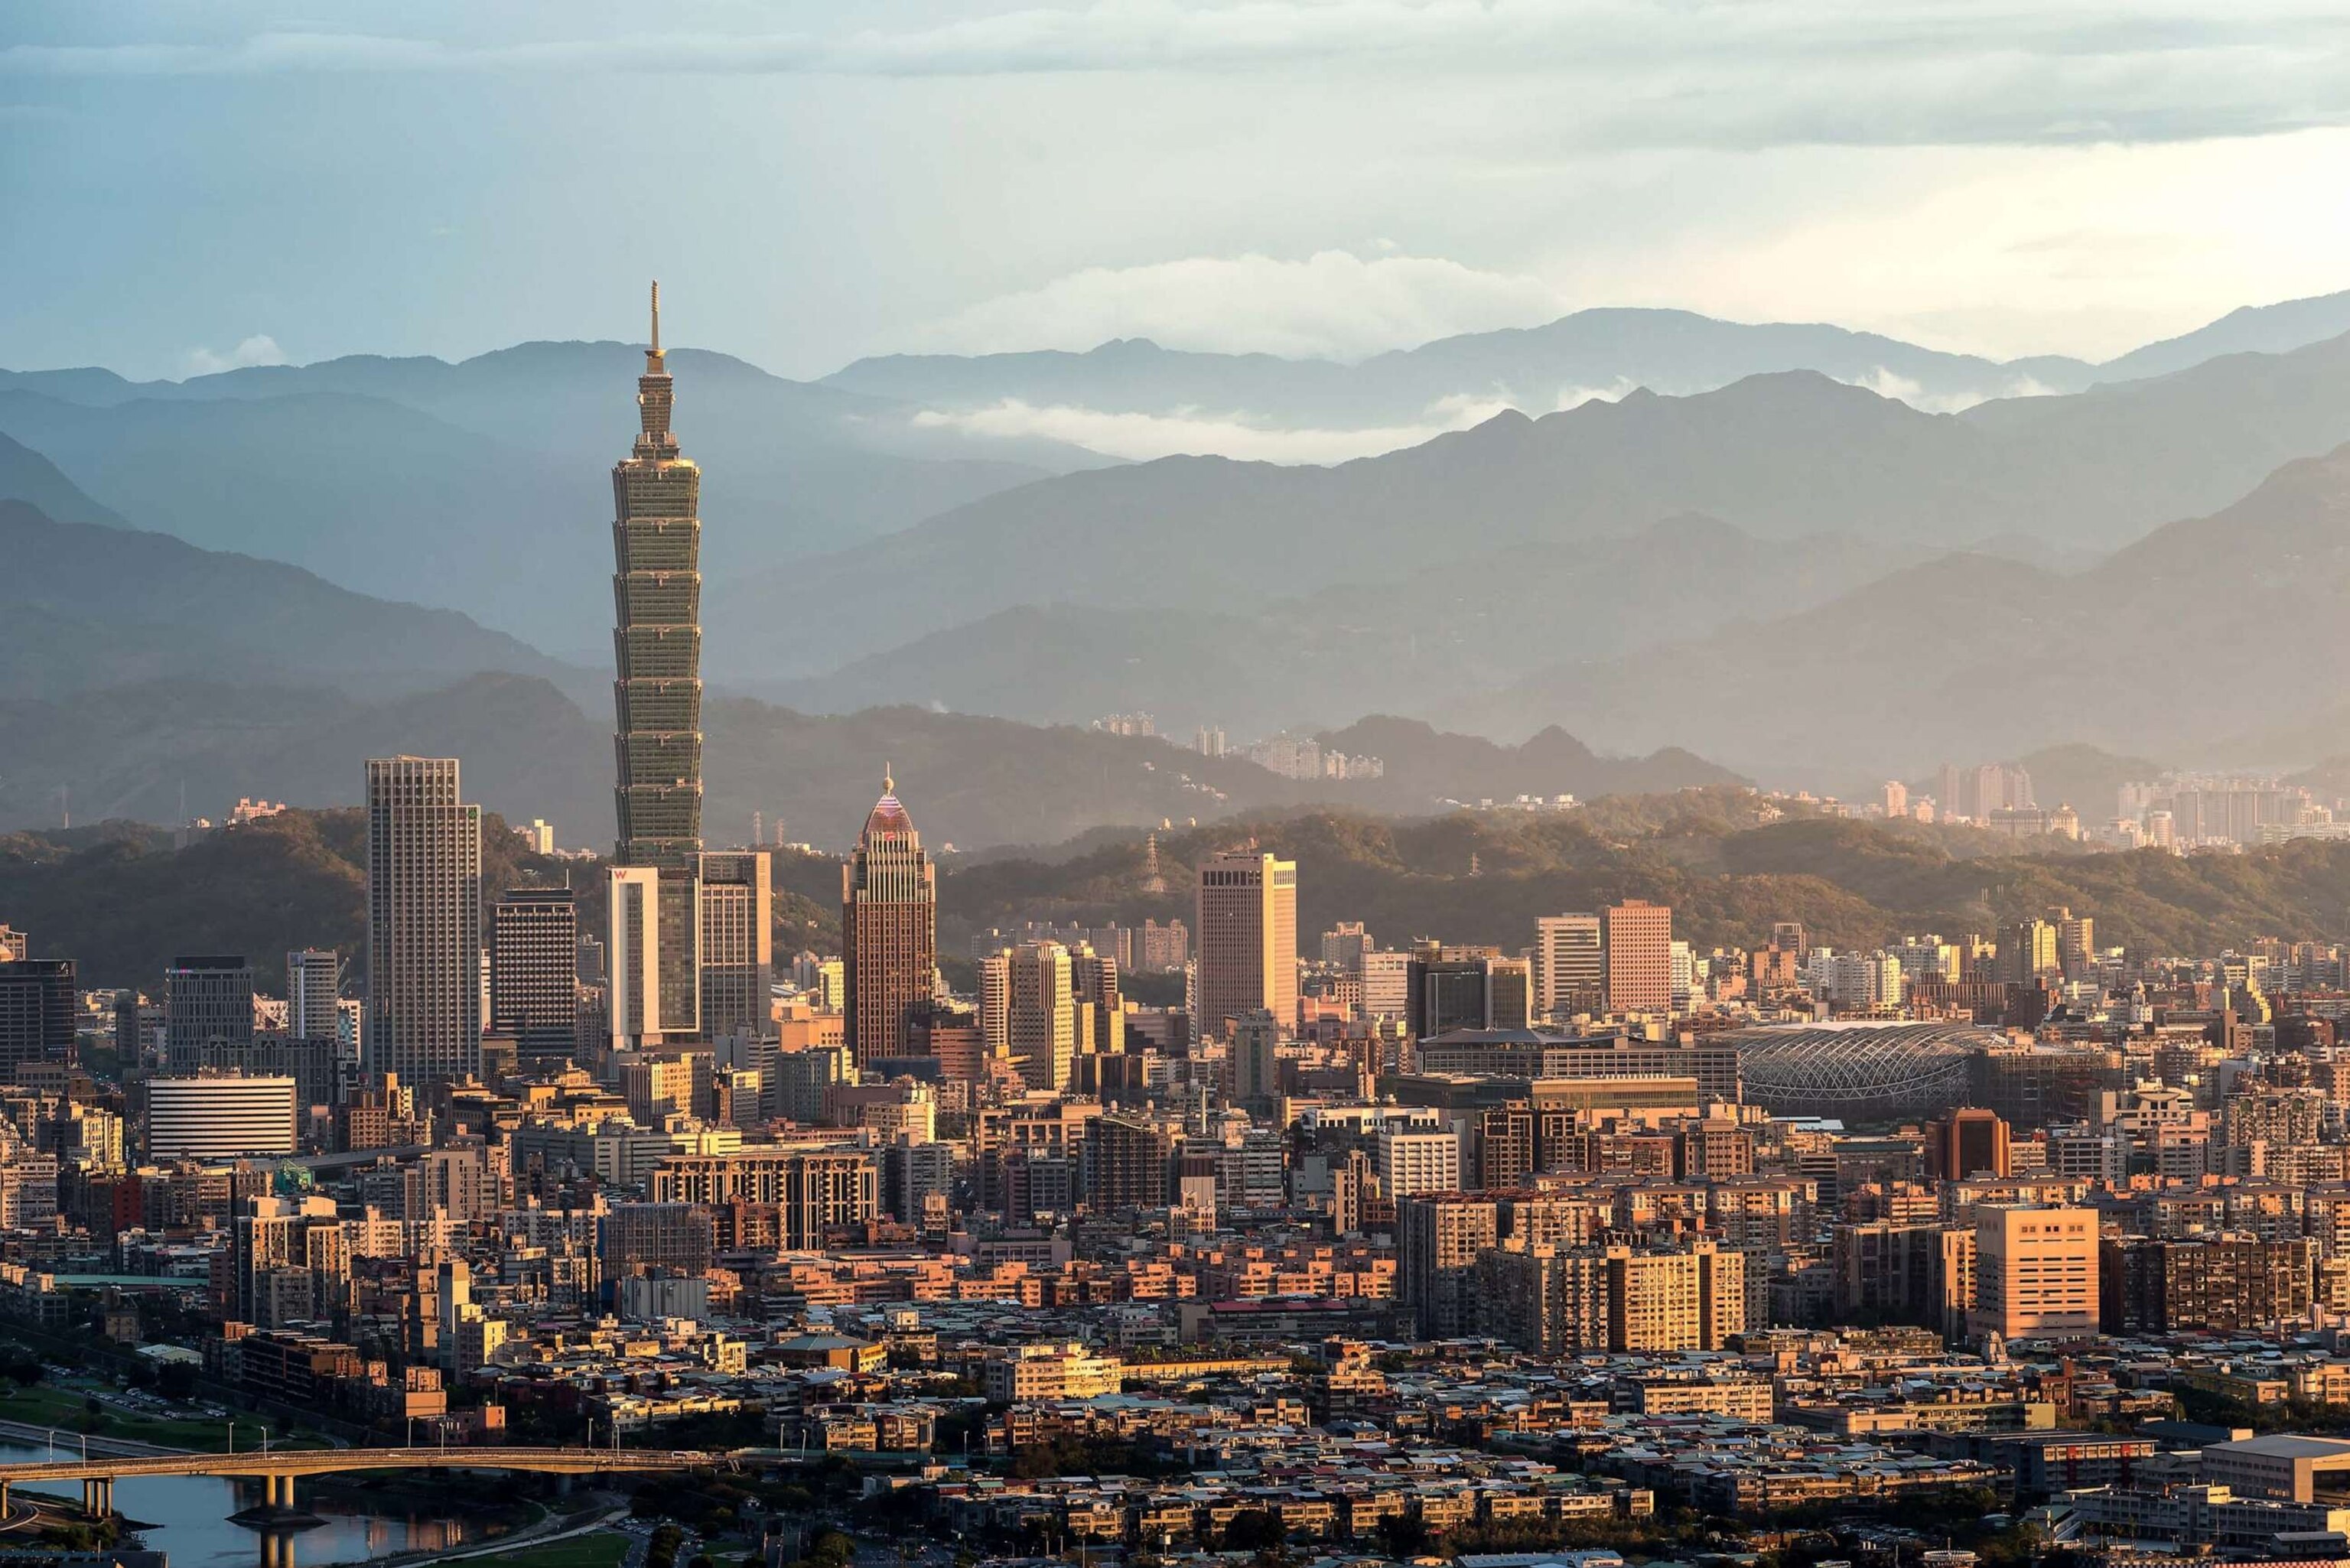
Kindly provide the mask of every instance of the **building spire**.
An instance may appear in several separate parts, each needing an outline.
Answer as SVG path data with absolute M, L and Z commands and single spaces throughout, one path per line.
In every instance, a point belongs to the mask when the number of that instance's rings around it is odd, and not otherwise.
M 646 373 L 650 375 L 664 374 L 665 369 L 660 328 L 660 290 L 657 279 L 652 281 L 650 288 L 650 335 L 647 356 Z
M 894 795 L 894 771 L 890 763 L 885 762 L 884 795 Z

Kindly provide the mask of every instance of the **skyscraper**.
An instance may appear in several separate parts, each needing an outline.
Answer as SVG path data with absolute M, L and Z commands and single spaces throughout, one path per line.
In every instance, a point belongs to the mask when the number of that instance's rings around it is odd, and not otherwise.
M 13 1081 L 16 1066 L 29 1063 L 63 1063 L 72 1059 L 78 1007 L 77 970 L 74 961 L 17 959 L 0 963 L 0 1081 Z M 135 1065 L 135 1057 L 124 1064 Z
M 479 1072 L 482 1027 L 480 990 L 482 863 L 479 807 L 461 802 L 458 760 L 400 757 L 366 763 L 369 843 L 368 999 L 363 1034 L 363 1059 L 369 1075 L 394 1074 L 411 1086 L 473 1076 Z
M 935 873 L 909 815 L 894 794 L 894 780 L 885 771 L 884 792 L 869 814 L 852 857 L 843 867 L 843 941 L 846 982 L 844 1035 L 859 1067 L 879 1058 L 907 1054 L 915 1011 L 931 999 L 935 987 Z
M 1671 1007 L 1671 909 L 1640 900 L 1631 899 L 1604 909 L 1604 938 L 1608 1007 L 1613 1012 L 1665 1012 Z
M 1028 1088 L 1056 1091 L 1068 1087 L 1076 1052 L 1078 1013 L 1069 950 L 1056 942 L 1026 943 L 1010 952 L 1007 961 L 1007 1032 L 1011 1057 Z
M 1570 913 L 1538 918 L 1533 958 L 1535 1012 L 1544 1017 L 1566 1017 L 1577 1012 L 1599 1012 L 1606 1005 L 1606 971 L 1600 918 L 1592 914 Z
M 1203 1037 L 1224 1037 L 1228 1022 L 1259 1011 L 1269 1012 L 1284 1035 L 1295 1029 L 1298 1012 L 1295 863 L 1254 851 L 1218 853 L 1201 864 L 1197 871 L 1195 919 L 1198 946 L 1195 1027 Z
M 165 1061 L 177 1064 L 193 1060 L 195 1053 L 209 1040 L 219 1039 L 237 1044 L 250 1040 L 254 1033 L 254 968 L 243 955 L 175 956 L 165 971 L 166 1007 L 163 1044 Z
M 630 457 L 614 465 L 617 841 L 610 900 L 614 1043 L 650 1044 L 699 1031 L 701 815 L 699 468 L 682 456 L 670 427 L 674 389 L 660 343 L 658 284 L 651 295 L 651 334 L 638 394 L 641 426 Z
M 702 1030 L 706 1040 L 716 1041 L 737 1035 L 757 1038 L 775 1034 L 769 1011 L 773 968 L 771 858 L 765 850 L 705 853 L 700 857 Z
M 340 960 L 334 949 L 290 950 L 286 956 L 288 1012 L 286 1033 L 296 1038 L 338 1039 L 340 1028 Z
M 528 1056 L 569 1056 L 576 1044 L 578 999 L 577 976 L 577 916 L 574 891 L 568 888 L 540 887 L 508 889 L 492 908 L 489 1032 L 514 1039 L 519 1054 Z

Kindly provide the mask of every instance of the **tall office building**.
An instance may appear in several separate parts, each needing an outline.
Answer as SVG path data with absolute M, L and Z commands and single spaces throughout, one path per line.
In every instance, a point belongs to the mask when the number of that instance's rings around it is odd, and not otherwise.
M 571 1054 L 577 1041 L 578 994 L 577 975 L 578 936 L 577 901 L 571 888 L 511 888 L 495 902 L 491 912 L 489 1033 L 514 1039 L 518 1054 L 526 1056 L 562 1057 Z
M 1057 1091 L 1069 1086 L 1076 1047 L 1077 1012 L 1069 950 L 1057 942 L 1025 943 L 1006 956 L 1007 1006 L 1006 1029 L 1011 1057 L 1027 1088 Z
M 1072 985 L 1077 1009 L 1076 1048 L 1078 1054 L 1118 1055 L 1125 1053 L 1124 1012 L 1117 958 L 1097 952 L 1088 946 L 1076 948 L 1071 951 Z
M 1225 1038 L 1229 1022 L 1262 1010 L 1271 1013 L 1284 1034 L 1295 1029 L 1298 1012 L 1295 863 L 1254 851 L 1217 853 L 1197 868 L 1195 927 L 1197 937 L 1195 1027 L 1202 1037 Z
M 1671 908 L 1633 898 L 1604 909 L 1603 925 L 1608 1008 L 1611 1012 L 1666 1012 L 1671 1007 Z
M 0 1081 L 13 1081 L 18 1065 L 32 1063 L 64 1063 L 72 1059 L 78 1000 L 75 961 L 16 959 L 0 963 Z M 124 1066 L 136 1065 L 135 1060 L 126 1060 Z
M 287 980 L 287 1034 L 299 1038 L 338 1040 L 340 1033 L 340 958 L 336 950 L 312 949 L 289 951 L 286 959 Z
M 362 1040 L 363 1058 L 369 1075 L 396 1074 L 404 1084 L 418 1086 L 478 1075 L 481 1052 L 482 856 L 479 807 L 461 801 L 458 760 L 402 757 L 366 763 L 369 844 L 368 999 Z
M 651 335 L 638 393 L 641 426 L 630 456 L 614 466 L 616 806 L 619 832 L 610 888 L 612 1034 L 615 1044 L 647 1044 L 699 1033 L 701 813 L 702 806 L 699 598 L 699 468 L 681 455 L 670 426 L 674 389 L 660 343 L 658 284 L 652 290 Z
M 1408 1015 L 1412 1034 L 1422 1040 L 1433 1039 L 1457 1030 L 1483 1030 L 1493 1027 L 1490 992 L 1490 965 L 1499 955 L 1495 950 L 1476 948 L 1448 948 L 1430 942 L 1414 950 L 1408 977 Z
M 2062 974 L 2059 926 L 2049 920 L 2027 918 L 2006 928 L 2001 935 L 1998 957 L 1999 977 L 2009 984 L 2029 985 Z
M 1570 913 L 1537 918 L 1535 944 L 1533 951 L 1534 1007 L 1538 1016 L 1564 1018 L 1577 1012 L 1598 1012 L 1606 1008 L 1607 973 L 1600 917 L 1591 914 Z
M 254 1033 L 255 971 L 244 956 L 207 955 L 174 957 L 165 971 L 165 1017 L 163 1050 L 166 1062 L 188 1063 L 207 1041 L 221 1040 L 235 1044 L 249 1041 Z
M 702 1035 L 712 1042 L 735 1036 L 760 1038 L 775 1034 L 770 1008 L 773 971 L 772 859 L 764 850 L 745 851 L 704 853 L 700 859 L 701 936 L 701 1009 Z
M 916 1011 L 931 1000 L 936 985 L 936 875 L 907 811 L 894 794 L 894 779 L 885 772 L 884 792 L 869 814 L 852 857 L 843 867 L 844 1033 L 857 1064 L 907 1054 Z

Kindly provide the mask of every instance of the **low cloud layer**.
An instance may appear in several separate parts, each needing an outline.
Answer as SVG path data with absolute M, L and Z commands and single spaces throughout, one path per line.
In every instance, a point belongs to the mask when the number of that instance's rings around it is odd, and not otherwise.
M 1046 438 L 1076 444 L 1102 454 L 1134 462 L 1176 455 L 1209 455 L 1285 464 L 1333 464 L 1414 446 L 1450 432 L 1469 429 L 1513 408 L 1533 415 L 1558 411 L 1595 400 L 1615 400 L 1631 389 L 1627 382 L 1604 389 L 1567 388 L 1547 400 L 1462 394 L 1440 400 L 1425 410 L 1425 420 L 1409 424 L 1342 428 L 1285 428 L 1247 412 L 1209 413 L 1192 410 L 1167 415 L 1107 410 L 1066 405 L 1037 406 L 1014 398 L 970 410 L 925 410 L 913 417 L 916 426 L 951 429 L 990 439 Z
M 184 372 L 190 376 L 214 374 L 236 369 L 286 364 L 288 358 L 274 337 L 266 334 L 255 334 L 244 338 L 224 353 L 202 347 L 190 350 L 185 358 Z

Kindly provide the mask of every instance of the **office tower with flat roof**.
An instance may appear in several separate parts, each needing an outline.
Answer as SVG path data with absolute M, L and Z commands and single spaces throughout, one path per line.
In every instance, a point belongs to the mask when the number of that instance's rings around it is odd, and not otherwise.
M 857 1064 L 908 1054 L 917 1012 L 931 1001 L 936 989 L 936 875 L 908 813 L 894 793 L 894 780 L 885 769 L 884 792 L 868 815 L 851 858 L 843 867 L 844 1033 Z
M 292 1155 L 296 1149 L 297 1085 L 295 1077 L 277 1075 L 250 1075 L 238 1072 L 208 1072 L 197 1075 L 152 1078 L 145 1085 L 145 1150 L 151 1161 L 227 1159 L 245 1156 Z
M 369 857 L 367 950 L 369 990 L 362 1038 L 362 1057 L 369 1075 L 391 1074 L 415 1087 L 473 1077 L 479 1073 L 481 1054 L 482 853 L 479 807 L 461 801 L 459 761 L 401 756 L 366 763 Z
M 578 934 L 577 902 L 572 888 L 544 887 L 510 888 L 492 907 L 489 1033 L 515 1040 L 517 1054 L 527 1057 L 569 1057 L 577 1044 L 578 993 L 577 973 Z
M 1599 1012 L 1606 1007 L 1607 976 L 1601 919 L 1592 913 L 1570 913 L 1537 918 L 1535 944 L 1532 953 L 1535 1011 L 1543 1018 L 1566 1018 L 1577 1012 Z
M 338 1039 L 340 1031 L 340 957 L 335 950 L 308 949 L 286 952 L 287 1034 L 299 1038 Z
M 1970 1319 L 1970 1331 L 1978 1337 L 1995 1333 L 2003 1339 L 2080 1336 L 2098 1332 L 2101 1300 L 2099 1285 L 2099 1227 L 2096 1210 L 2070 1208 L 2040 1208 L 1976 1204 L 1976 1307 Z
M 36 1063 L 66 1063 L 72 1059 L 78 1000 L 75 961 L 16 959 L 0 964 L 0 1082 L 14 1082 L 18 1066 Z M 126 1068 L 138 1065 L 135 1056 L 123 1062 Z
M 654 285 L 645 371 L 639 380 L 639 431 L 630 456 L 614 466 L 616 803 L 619 835 L 611 872 L 612 1033 L 616 1044 L 651 1044 L 700 1032 L 699 877 L 702 804 L 700 655 L 699 468 L 681 454 L 670 425 L 675 393 L 660 340 L 658 284 Z
M 1125 1054 L 1124 1014 L 1118 959 L 1083 945 L 1071 950 L 1072 984 L 1077 1008 L 1076 1052 L 1081 1055 L 1118 1055 Z
M 166 1004 L 163 1048 L 166 1062 L 192 1060 L 194 1052 L 211 1039 L 235 1044 L 250 1040 L 254 1033 L 255 970 L 249 961 L 239 954 L 174 957 L 165 972 Z
M 1671 1008 L 1671 908 L 1632 898 L 1604 909 L 1603 925 L 1608 1008 L 1611 1012 L 1667 1012 Z
M 2003 1179 L 2011 1175 L 2011 1141 L 2009 1126 L 1993 1111 L 1978 1107 L 1958 1107 L 1927 1125 L 1928 1174 L 1942 1180 L 1960 1180 L 1984 1175 Z
M 1408 981 L 1408 1016 L 1413 1035 L 1424 1041 L 1460 1030 L 1484 1030 L 1492 1027 L 1489 991 L 1491 960 L 1497 956 L 1493 950 L 1478 948 L 1449 948 L 1431 942 L 1417 946 L 1412 954 Z
M 772 1037 L 776 1031 L 769 1013 L 773 976 L 773 909 L 771 858 L 764 850 L 703 853 L 700 860 L 702 1030 L 706 1040 Z
M 1007 1010 L 1006 1027 L 1010 1055 L 1025 1085 L 1032 1090 L 1057 1091 L 1069 1087 L 1076 1048 L 1078 1012 L 1069 950 L 1058 942 L 1025 943 L 1006 956 Z
M 1217 853 L 1197 867 L 1195 923 L 1197 951 L 1195 1027 L 1203 1038 L 1226 1038 L 1231 1022 L 1259 1011 L 1269 1012 L 1284 1035 L 1295 1030 L 1298 1012 L 1296 911 L 1297 871 L 1295 863 L 1254 851 Z

